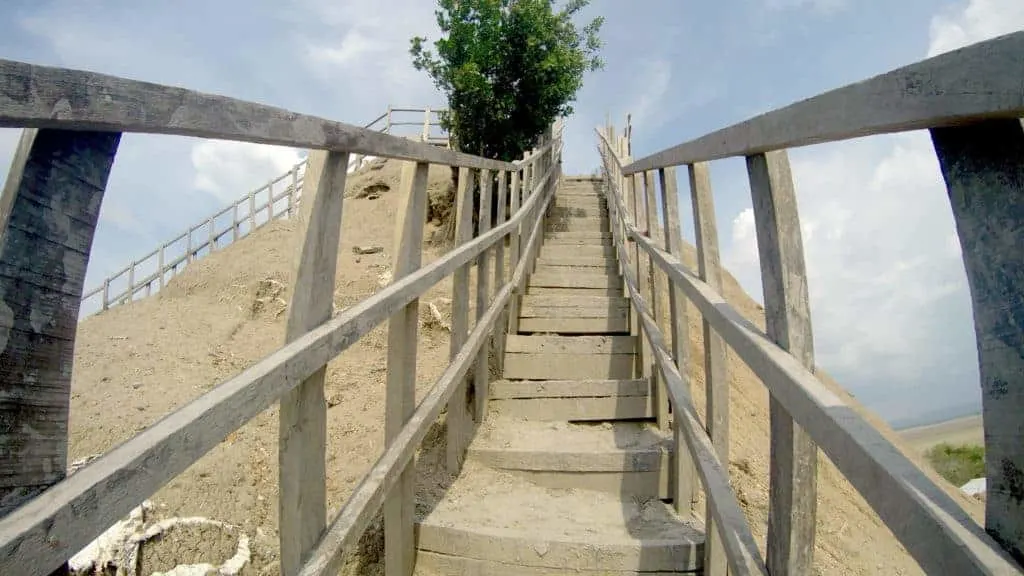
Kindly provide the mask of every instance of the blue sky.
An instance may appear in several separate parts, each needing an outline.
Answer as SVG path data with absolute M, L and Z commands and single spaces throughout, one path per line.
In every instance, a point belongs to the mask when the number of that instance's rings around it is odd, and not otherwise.
M 598 163 L 592 129 L 610 113 L 620 128 L 627 112 L 634 115 L 634 154 L 640 156 L 774 108 L 971 42 L 1024 28 L 1024 1 L 1010 0 L 735 0 L 719 2 L 594 0 L 586 13 L 605 15 L 605 69 L 589 76 L 566 128 L 566 170 L 590 173 Z M 791 156 L 804 228 L 818 363 L 882 416 L 892 420 L 980 401 L 970 303 L 947 199 L 927 134 L 916 133 L 793 150 Z M 379 115 L 387 105 L 438 106 L 444 103 L 427 79 L 409 66 L 408 38 L 416 34 L 436 38 L 432 2 L 424 0 L 244 0 L 145 3 L 125 0 L 7 0 L 0 26 L 0 58 L 78 68 L 223 94 L 358 124 Z M 87 287 L 299 160 L 301 151 L 234 143 L 126 134 L 112 173 L 88 272 Z M 723 261 L 753 296 L 761 300 L 753 220 L 743 160 L 726 160 L 711 165 Z M 0 164 L 8 164 L 18 132 L 0 129 Z

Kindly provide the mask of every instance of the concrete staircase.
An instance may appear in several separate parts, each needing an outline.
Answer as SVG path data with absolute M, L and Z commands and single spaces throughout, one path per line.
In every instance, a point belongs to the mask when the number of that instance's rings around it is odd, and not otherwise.
M 692 517 L 680 517 L 662 500 L 668 497 L 669 437 L 655 428 L 649 381 L 637 376 L 636 338 L 629 334 L 628 305 L 616 264 L 605 200 L 598 194 L 598 180 L 565 178 L 557 193 L 536 267 L 521 303 L 518 334 L 508 335 L 502 379 L 491 383 L 491 411 L 469 448 L 463 471 L 432 509 L 419 511 L 417 571 L 421 574 L 509 575 L 602 574 L 663 574 L 700 572 L 703 555 L 703 525 Z

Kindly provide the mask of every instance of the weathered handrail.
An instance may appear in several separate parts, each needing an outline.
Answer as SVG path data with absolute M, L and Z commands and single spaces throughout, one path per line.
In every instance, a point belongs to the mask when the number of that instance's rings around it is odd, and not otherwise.
M 695 462 L 697 471 L 706 491 L 708 507 L 723 542 L 731 573 L 738 575 L 767 575 L 764 563 L 736 496 L 729 483 L 727 466 L 720 462 L 708 436 L 698 418 L 690 399 L 688 379 L 683 376 L 673 361 L 657 323 L 650 311 L 650 307 L 641 294 L 622 235 L 622 226 L 630 227 L 625 221 L 626 211 L 622 204 L 618 188 L 611 175 L 619 167 L 606 165 L 605 195 L 609 197 L 610 216 L 614 220 L 611 227 L 617 254 L 622 264 L 623 277 L 632 306 L 665 382 L 676 418 L 675 422 L 686 445 L 685 449 L 677 433 L 674 451 L 677 455 L 687 448 Z M 606 146 L 602 151 L 602 156 L 608 163 L 610 152 Z M 677 474 L 679 470 L 674 469 L 669 473 Z
M 54 407 L 32 405 L 50 420 L 65 418 L 71 374 L 63 368 L 64 349 L 72 349 L 82 276 L 106 180 L 119 137 L 102 130 L 167 133 L 319 148 L 310 154 L 300 225 L 305 231 L 286 332 L 287 343 L 272 354 L 164 418 L 65 479 L 57 456 L 54 475 L 39 477 L 49 463 L 30 461 L 27 476 L 49 488 L 0 517 L 0 572 L 49 573 L 120 518 L 261 411 L 280 400 L 280 508 L 281 570 L 287 576 L 296 575 L 326 532 L 323 375 L 326 363 L 386 319 L 389 323 L 385 454 L 371 474 L 384 472 L 390 491 L 378 486 L 344 508 L 364 519 L 383 498 L 388 573 L 411 573 L 413 484 L 408 457 L 445 400 L 454 414 L 452 391 L 468 370 L 468 358 L 477 357 L 476 391 L 478 419 L 486 415 L 487 371 L 484 342 L 489 333 L 502 331 L 504 308 L 532 268 L 538 231 L 560 174 L 559 131 L 524 161 L 511 163 L 481 158 L 363 129 L 236 100 L 88 73 L 0 61 L 0 81 L 22 90 L 0 94 L 0 125 L 36 128 L 25 131 L 4 194 L 15 210 L 4 213 L 6 242 L 0 243 L 1 294 L 15 295 L 24 275 L 48 281 L 35 289 L 45 297 L 58 289 L 70 305 L 49 312 L 55 319 L 10 326 L 8 346 L 16 345 L 33 365 L 46 367 L 47 393 L 61 402 Z M 404 207 L 398 217 L 393 282 L 378 293 L 332 317 L 331 307 L 349 151 L 410 160 L 401 176 Z M 494 294 L 480 283 L 477 326 L 418 413 L 413 405 L 418 297 L 452 272 L 468 278 L 468 266 L 476 264 L 484 278 L 489 251 L 499 252 L 507 239 L 526 251 L 515 264 L 516 274 Z M 430 161 L 460 167 L 459 222 L 472 221 L 471 170 L 478 170 L 482 196 L 479 233 L 465 229 L 464 242 L 425 267 L 419 266 Z M 84 230 L 73 234 L 76 244 L 67 247 L 65 235 L 49 241 L 47 222 L 24 197 L 45 198 L 73 192 L 78 204 L 62 206 Z M 492 175 L 498 182 L 501 201 L 511 192 L 515 209 L 506 221 L 502 209 L 493 230 L 488 204 Z M 42 385 L 9 369 L 0 376 L 14 398 L 33 398 L 33 387 Z M 60 349 L 39 349 L 32 338 L 52 325 L 73 327 Z M 331 524 L 344 530 L 343 543 L 366 526 L 344 517 Z M 71 280 L 49 281 L 52 260 L 63 261 Z M 70 191 L 62 178 L 38 178 L 68 168 L 79 171 Z M 17 425 L 0 440 L 7 445 L 27 446 Z M 37 313 L 32 298 L 6 302 Z M 335 541 L 328 541 L 329 562 L 345 549 Z M 468 438 L 456 436 L 448 450 L 464 451 Z M 467 296 L 453 303 L 453 313 L 468 310 Z M 10 236 L 26 229 L 38 234 L 26 240 Z M 35 414 L 10 402 L 21 419 Z M 62 441 L 56 436 L 45 438 L 49 447 Z M 30 259 L 42 245 L 42 258 Z M 376 476 L 361 485 L 373 488 Z M 29 317 L 18 310 L 14 319 Z
M 0 60 L 0 76 L 16 89 L 0 91 L 0 127 L 57 129 L 159 134 L 232 140 L 274 145 L 337 151 L 478 169 L 515 170 L 513 163 L 483 158 L 331 120 L 232 98 L 90 72 Z
M 1024 32 L 1018 32 L 914 64 L 852 86 L 830 92 L 633 161 L 621 157 L 629 145 L 598 129 L 599 145 L 612 181 L 620 179 L 636 188 L 638 207 L 644 203 L 638 190 L 645 188 L 650 203 L 657 169 L 666 194 L 666 178 L 675 165 L 687 164 L 694 201 L 701 279 L 684 268 L 679 259 L 654 241 L 644 218 L 616 223 L 637 254 L 651 262 L 702 311 L 706 337 L 722 338 L 764 382 L 770 393 L 772 457 L 767 560 L 770 573 L 810 574 L 814 547 L 817 449 L 820 445 L 920 565 L 929 573 L 986 574 L 1021 574 L 1022 553 L 1019 475 L 1024 459 L 1019 441 L 1020 397 L 1007 391 L 1020 384 L 1022 327 L 1008 324 L 1007 315 L 1019 314 L 1024 297 L 1020 244 L 1024 236 L 1024 128 L 1017 117 L 1024 115 Z M 949 192 L 974 303 L 984 397 L 989 493 L 986 505 L 987 533 L 897 448 L 815 377 L 811 325 L 802 241 L 786 147 L 928 127 Z M 765 298 L 766 334 L 741 318 L 717 292 L 705 267 L 704 242 L 717 251 L 717 238 L 701 238 L 714 229 L 707 161 L 737 155 L 747 156 Z M 708 426 L 713 432 L 727 425 L 727 408 L 718 415 L 709 401 Z M 727 389 L 716 375 L 707 392 L 709 399 Z M 654 347 L 656 361 L 665 352 Z
M 1024 92 L 1021 88 L 1020 72 L 1024 67 L 1024 32 L 1016 32 L 930 58 L 890 72 L 816 96 L 638 159 L 623 167 L 625 175 L 674 166 L 873 135 L 950 126 L 992 119 L 1013 119 L 1024 117 Z

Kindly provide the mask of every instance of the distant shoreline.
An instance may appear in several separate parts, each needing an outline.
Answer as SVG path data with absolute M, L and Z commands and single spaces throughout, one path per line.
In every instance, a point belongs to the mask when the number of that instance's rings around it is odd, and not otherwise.
M 940 422 L 898 430 L 897 432 L 904 441 L 916 450 L 923 452 L 940 443 L 984 445 L 983 422 L 981 414 L 967 416 L 959 417 Z

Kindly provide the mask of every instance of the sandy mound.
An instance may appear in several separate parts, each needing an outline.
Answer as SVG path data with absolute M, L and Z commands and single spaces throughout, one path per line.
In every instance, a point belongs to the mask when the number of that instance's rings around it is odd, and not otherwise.
M 108 450 L 273 351 L 282 344 L 298 240 L 293 221 L 282 220 L 189 267 L 156 296 L 94 315 L 80 324 L 73 376 L 69 454 L 73 461 Z M 233 526 L 250 538 L 250 559 L 241 574 L 277 574 L 277 406 L 255 418 L 153 496 L 147 526 L 170 517 L 204 517 Z M 329 364 L 327 373 L 328 423 L 328 505 L 331 518 L 382 450 L 387 325 L 381 325 Z M 334 304 L 338 311 L 375 293 L 389 278 L 401 163 L 375 160 L 348 178 Z M 908 574 L 920 572 L 873 513 L 824 457 L 821 468 L 817 562 L 822 574 Z M 767 513 L 767 391 L 737 358 L 731 358 L 731 478 L 759 538 L 763 543 Z M 437 285 L 422 299 L 417 394 L 420 399 L 447 365 L 451 283 L 450 277 Z M 421 496 L 448 483 L 442 470 L 444 429 L 442 420 L 431 429 L 417 464 Z M 378 523 L 369 530 L 345 571 L 360 574 L 380 574 L 381 536 Z M 444 226 L 443 198 L 450 198 L 448 167 L 430 168 L 431 222 L 427 227 L 427 238 Z M 727 275 L 725 295 L 750 321 L 764 325 L 760 308 Z M 691 305 L 691 358 L 702 359 L 700 320 Z M 697 409 L 704 408 L 702 369 L 695 363 L 691 368 Z M 166 569 L 162 548 L 143 554 L 147 565 Z M 222 562 L 230 545 L 213 542 L 209 562 Z M 437 258 L 442 250 L 429 242 L 424 251 L 424 264 Z M 372 253 L 353 253 L 355 247 L 383 249 Z M 685 258 L 692 265 L 692 249 Z

